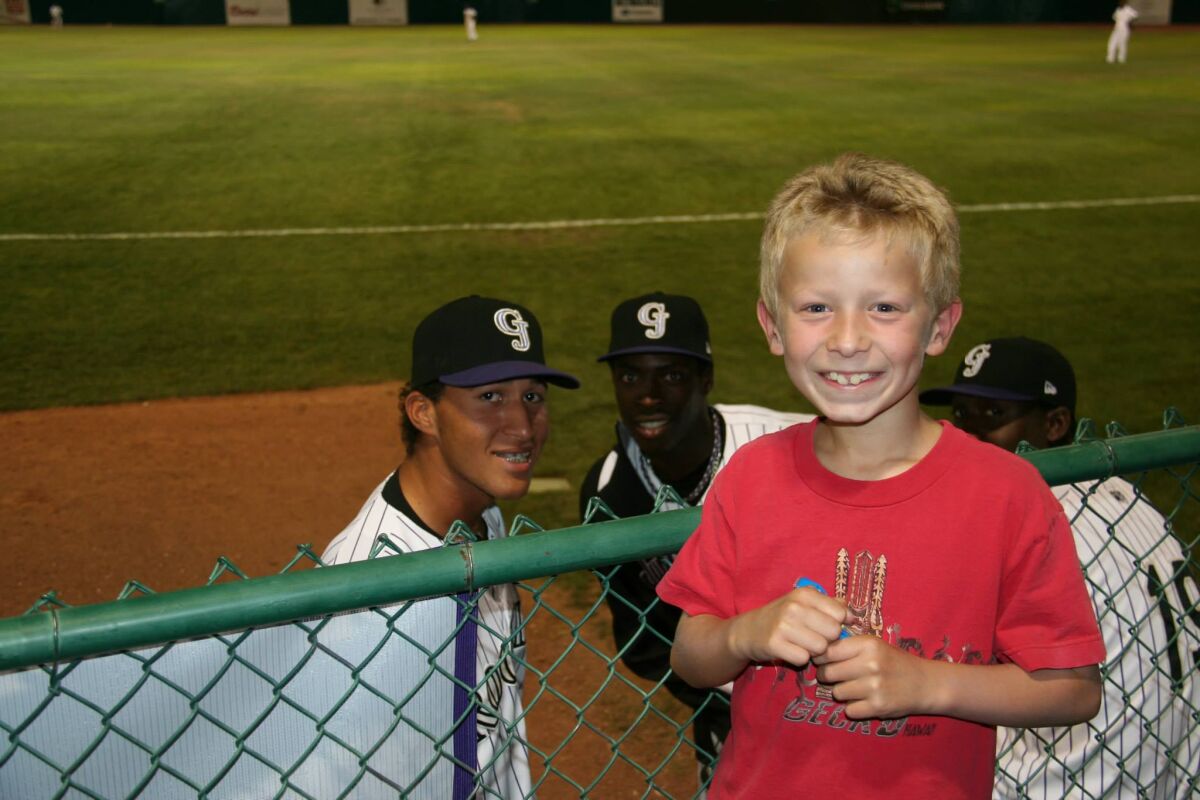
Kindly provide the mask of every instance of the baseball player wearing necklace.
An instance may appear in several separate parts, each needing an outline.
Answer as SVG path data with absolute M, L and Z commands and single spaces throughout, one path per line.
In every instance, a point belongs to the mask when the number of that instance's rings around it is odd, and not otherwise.
M 498 539 L 507 534 L 495 500 L 521 498 L 528 490 L 533 470 L 548 435 L 547 384 L 577 389 L 578 379 L 545 366 L 540 326 L 530 310 L 511 302 L 474 296 L 458 299 L 434 311 L 419 324 L 413 337 L 412 380 L 401 392 L 401 426 L 407 448 L 406 460 L 375 489 L 353 521 L 329 545 L 321 558 L 328 566 L 366 559 L 378 542 L 385 541 L 402 553 L 441 547 L 452 524 L 461 519 L 479 538 Z M 397 614 L 394 625 L 402 634 L 436 652 L 448 641 L 433 670 L 425 653 L 394 668 L 412 670 L 412 688 L 401 710 L 405 719 L 463 720 L 450 742 L 440 745 L 426 737 L 419 748 L 400 748 L 405 776 L 401 794 L 462 800 L 481 795 L 512 798 L 532 795 L 521 700 L 525 658 L 519 599 L 514 586 L 504 583 L 478 593 L 416 601 Z M 450 697 L 454 707 L 424 708 L 426 696 Z M 430 685 L 446 683 L 440 696 Z M 473 698 L 463 687 L 474 687 Z
M 1091 722 L 1067 728 L 1029 729 L 998 728 L 995 798 L 1137 797 L 1192 798 L 1197 787 L 1187 782 L 1200 760 L 1200 681 L 1196 674 L 1200 629 L 1200 617 L 1194 605 L 1200 595 L 1188 571 L 1188 560 L 1164 519 L 1132 484 L 1116 477 L 1098 482 L 1051 487 L 1068 518 L 1108 653 L 1101 711 Z M 952 422 L 982 441 L 1013 451 L 1022 440 L 1038 448 L 1070 444 L 1075 426 L 1076 382 L 1070 362 L 1050 344 L 1022 337 L 989 340 L 969 350 L 952 385 L 922 392 L 921 403 L 952 406 Z
M 584 517 L 590 498 L 599 496 L 619 518 L 649 514 L 664 483 L 669 484 L 688 506 L 701 504 L 716 472 L 740 446 L 762 435 L 811 419 L 811 415 L 780 412 L 752 405 L 709 405 L 707 398 L 713 386 L 714 375 L 708 325 L 700 305 L 690 297 L 655 292 L 623 301 L 612 312 L 610 346 L 598 360 L 609 364 L 620 419 L 614 448 L 594 464 L 580 488 L 580 515 Z M 670 644 L 681 611 L 658 600 L 654 588 L 671 563 L 672 555 L 623 564 L 607 571 L 609 590 L 605 596 L 612 615 L 615 642 L 625 664 L 638 676 L 658 683 L 669 671 Z M 712 764 L 729 729 L 729 705 L 725 696 L 694 688 L 670 674 L 664 684 L 673 695 L 696 711 L 694 730 L 702 787 L 708 779 Z M 681 507 L 669 501 L 661 506 L 667 510 Z

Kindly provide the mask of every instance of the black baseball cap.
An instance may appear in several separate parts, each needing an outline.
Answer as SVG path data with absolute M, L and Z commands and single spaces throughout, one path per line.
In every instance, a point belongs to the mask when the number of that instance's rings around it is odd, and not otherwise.
M 573 389 L 580 387 L 580 381 L 573 376 L 546 366 L 543 352 L 542 333 L 537 319 L 527 308 L 512 302 L 473 295 L 455 300 L 438 308 L 421 321 L 414 331 L 411 382 L 416 388 L 436 380 L 453 387 L 471 387 L 518 378 L 538 378 L 555 385 Z
M 656 292 L 623 301 L 612 312 L 610 342 L 608 352 L 596 360 L 604 361 L 624 355 L 647 353 L 676 353 L 690 356 L 712 363 L 712 355 L 707 321 L 698 303 L 690 297 Z
M 1037 403 L 1049 407 L 1066 406 L 1074 415 L 1076 400 L 1076 384 L 1074 372 L 1068 360 L 1056 349 L 1047 343 L 1023 337 L 994 339 L 975 346 L 969 350 L 959 368 L 953 385 L 926 390 L 919 395 L 920 403 L 932 405 L 949 405 L 956 394 L 990 399 Z

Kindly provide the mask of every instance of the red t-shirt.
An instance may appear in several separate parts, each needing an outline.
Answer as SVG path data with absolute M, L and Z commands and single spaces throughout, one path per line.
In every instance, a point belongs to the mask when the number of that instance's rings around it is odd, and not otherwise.
M 946 424 L 931 453 L 901 475 L 878 481 L 852 481 L 825 470 L 812 453 L 815 422 L 795 426 L 745 445 L 719 474 L 705 504 L 701 523 L 658 586 L 659 597 L 691 614 L 728 618 L 762 606 L 791 590 L 799 577 L 815 579 L 861 614 L 869 632 L 922 657 L 965 663 L 1013 662 L 1028 671 L 1100 664 L 1106 655 L 1062 508 L 1031 464 L 999 448 L 979 442 Z M 819 696 L 813 668 L 751 664 L 736 680 L 732 699 L 733 729 L 723 749 L 709 798 L 795 798 L 798 792 L 839 792 L 848 797 L 988 797 L 994 779 L 995 728 L 942 716 L 915 716 L 897 720 L 848 720 L 840 702 Z

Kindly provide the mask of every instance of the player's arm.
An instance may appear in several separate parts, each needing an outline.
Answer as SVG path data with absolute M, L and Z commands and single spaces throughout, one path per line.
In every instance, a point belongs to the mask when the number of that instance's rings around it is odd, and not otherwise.
M 1097 666 L 1058 670 L 1050 669 L 1027 672 L 1015 664 L 964 664 L 925 659 L 906 652 L 872 636 L 854 636 L 837 642 L 818 658 L 818 679 L 833 686 L 834 697 L 847 705 L 846 712 L 850 718 L 893 718 L 914 714 L 949 716 L 986 724 L 1019 727 L 1069 726 L 1088 720 L 1096 715 L 1101 702 L 1101 677 Z
M 579 513 L 581 522 L 586 520 L 586 512 L 591 499 L 599 494 L 598 478 L 604 459 L 599 459 L 590 469 L 581 484 L 579 496 Z M 602 516 L 596 521 L 605 521 L 607 517 Z
M 683 613 L 678 624 L 671 653 L 671 665 L 676 674 L 693 686 L 704 688 L 720 686 L 734 679 L 751 663 L 764 663 L 779 660 L 798 667 L 806 665 L 814 656 L 824 652 L 840 634 L 847 612 L 843 603 L 808 588 L 794 590 L 764 606 L 728 619 L 703 614 L 694 616 Z

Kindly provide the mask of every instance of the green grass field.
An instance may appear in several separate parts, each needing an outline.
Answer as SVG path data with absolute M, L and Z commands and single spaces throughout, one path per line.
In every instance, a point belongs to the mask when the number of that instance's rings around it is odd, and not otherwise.
M 1105 65 L 1102 27 L 493 27 L 472 47 L 457 27 L 393 29 L 0 29 L 0 410 L 369 382 L 405 377 L 411 328 L 429 308 L 471 291 L 516 299 L 535 309 L 547 331 L 550 360 L 584 378 L 584 390 L 553 396 L 555 432 L 541 473 L 577 479 L 609 442 L 613 412 L 606 371 L 593 360 L 606 344 L 608 312 L 619 299 L 653 289 L 692 293 L 705 305 L 714 331 L 718 400 L 805 408 L 764 346 L 755 321 L 757 221 L 496 231 L 150 240 L 28 240 L 13 234 L 88 234 L 522 222 L 761 211 L 782 182 L 804 166 L 852 148 L 909 162 L 947 188 L 959 205 L 1200 194 L 1200 29 L 1138 30 L 1125 66 Z M 950 355 L 929 365 L 926 385 L 949 380 L 960 355 L 982 337 L 1024 333 L 1055 341 L 1077 364 L 1084 414 L 1139 430 L 1155 429 L 1166 404 L 1200 422 L 1200 274 L 1196 261 L 1200 203 L 962 214 L 965 317 Z M 566 522 L 575 499 L 533 500 L 534 518 Z

